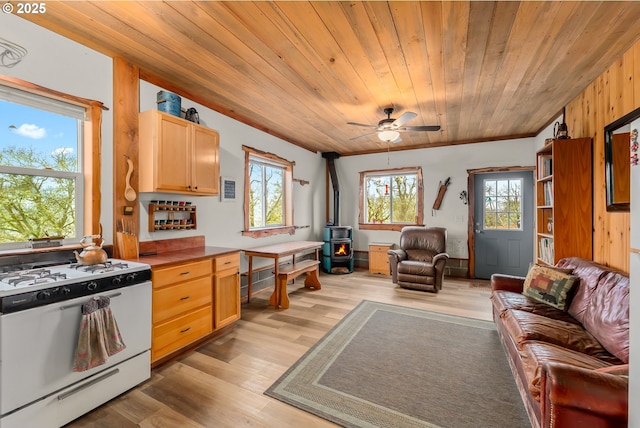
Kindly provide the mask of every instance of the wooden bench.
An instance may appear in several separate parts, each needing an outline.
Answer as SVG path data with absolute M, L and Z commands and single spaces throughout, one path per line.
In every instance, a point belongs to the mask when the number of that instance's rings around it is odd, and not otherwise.
M 275 287 L 274 291 L 270 298 L 270 304 L 276 307 L 289 308 L 289 300 L 287 294 L 286 286 L 288 281 L 297 277 L 303 273 L 307 273 L 304 284 L 305 288 L 321 289 L 321 285 L 318 276 L 318 265 L 321 263 L 317 260 L 303 260 L 280 269 L 277 275 Z

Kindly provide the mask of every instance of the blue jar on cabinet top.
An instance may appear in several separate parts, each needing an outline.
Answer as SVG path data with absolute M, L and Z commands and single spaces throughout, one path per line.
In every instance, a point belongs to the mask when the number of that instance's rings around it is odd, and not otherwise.
M 163 112 L 168 113 L 177 117 L 181 117 L 181 97 L 176 94 L 166 91 L 159 91 L 157 94 L 157 102 L 158 110 Z

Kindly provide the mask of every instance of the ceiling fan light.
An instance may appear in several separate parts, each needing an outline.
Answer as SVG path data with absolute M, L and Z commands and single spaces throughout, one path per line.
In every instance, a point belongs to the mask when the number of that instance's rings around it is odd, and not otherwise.
M 394 142 L 400 135 L 400 133 L 396 131 L 392 130 L 385 130 L 378 133 L 378 135 L 379 139 L 386 142 Z

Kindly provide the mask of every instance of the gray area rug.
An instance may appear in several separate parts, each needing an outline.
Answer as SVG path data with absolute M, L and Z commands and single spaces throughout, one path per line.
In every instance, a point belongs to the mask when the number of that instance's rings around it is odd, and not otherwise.
M 493 323 L 364 300 L 355 308 L 268 389 L 265 394 L 345 427 L 401 427 L 492 428 L 496 427 L 514 428 L 531 426 Z

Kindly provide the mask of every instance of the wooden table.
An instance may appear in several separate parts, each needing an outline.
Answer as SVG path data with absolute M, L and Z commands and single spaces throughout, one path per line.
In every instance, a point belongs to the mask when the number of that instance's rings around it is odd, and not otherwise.
M 324 243 L 316 241 L 295 241 L 289 242 L 255 247 L 247 249 L 243 249 L 244 253 L 248 258 L 248 276 L 247 283 L 248 287 L 247 298 L 248 303 L 251 297 L 252 281 L 252 261 L 253 257 L 271 258 L 274 259 L 274 278 L 277 279 L 279 266 L 279 259 L 285 257 L 292 256 L 295 263 L 295 254 L 311 250 L 315 250 L 315 259 L 319 261 L 319 250 Z

